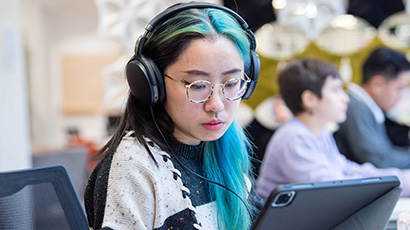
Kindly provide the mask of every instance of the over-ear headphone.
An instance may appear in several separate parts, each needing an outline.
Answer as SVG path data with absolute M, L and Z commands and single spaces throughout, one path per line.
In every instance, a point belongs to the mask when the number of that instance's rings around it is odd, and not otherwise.
M 131 92 L 141 107 L 145 107 L 154 106 L 165 101 L 165 88 L 163 75 L 157 66 L 151 58 L 147 57 L 143 54 L 143 49 L 147 39 L 148 34 L 153 31 L 156 26 L 170 18 L 173 15 L 181 11 L 193 8 L 213 8 L 222 10 L 233 16 L 247 33 L 250 41 L 250 58 L 249 63 L 246 67 L 245 71 L 251 80 L 243 97 L 243 99 L 248 99 L 252 94 L 256 86 L 259 77 L 260 61 L 258 56 L 255 51 L 256 43 L 254 35 L 248 25 L 242 17 L 231 9 L 216 4 L 201 2 L 192 2 L 186 3 L 177 4 L 168 8 L 159 14 L 150 21 L 145 28 L 145 33 L 137 40 L 135 47 L 135 53 L 133 57 L 128 63 L 126 67 L 126 76 Z

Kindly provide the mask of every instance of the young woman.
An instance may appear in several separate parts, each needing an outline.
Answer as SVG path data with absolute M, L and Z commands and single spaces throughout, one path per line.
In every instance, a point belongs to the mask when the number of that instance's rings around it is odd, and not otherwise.
M 136 54 L 127 65 L 127 77 L 131 90 L 124 113 L 116 133 L 100 152 L 103 158 L 92 173 L 85 192 L 85 204 L 90 227 L 99 229 L 248 229 L 262 202 L 252 188 L 249 157 L 250 143 L 235 118 L 242 97 L 249 97 L 256 83 L 258 66 L 258 60 L 254 52 L 255 47 L 253 34 L 244 27 L 239 16 L 220 6 L 203 4 L 188 3 L 174 6 L 154 18 L 147 27 L 147 33 L 140 38 L 136 48 Z
M 349 98 L 343 89 L 343 83 L 336 68 L 328 62 L 312 59 L 302 59 L 291 62 L 279 75 L 278 79 L 281 96 L 294 116 L 276 131 L 268 144 L 257 182 L 257 191 L 264 200 L 277 185 L 282 184 L 338 180 L 388 175 L 396 175 L 400 179 L 404 197 L 410 195 L 410 174 L 394 168 L 384 169 L 379 169 L 368 163 L 360 165 L 345 158 L 339 151 L 331 134 L 326 126 L 331 123 L 340 123 L 346 119 L 346 112 Z

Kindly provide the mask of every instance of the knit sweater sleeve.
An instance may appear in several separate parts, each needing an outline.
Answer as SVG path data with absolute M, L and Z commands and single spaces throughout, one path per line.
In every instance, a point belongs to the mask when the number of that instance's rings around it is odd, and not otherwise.
M 118 148 L 113 157 L 111 165 L 107 188 L 105 210 L 103 220 L 102 227 L 108 227 L 112 229 L 154 229 L 155 192 L 156 190 L 155 183 L 155 178 L 152 173 L 155 165 L 147 154 L 138 154 L 147 152 L 139 145 L 132 145 L 132 141 L 123 141 Z
M 163 228 L 165 223 L 170 217 L 191 207 L 193 209 L 189 199 L 184 199 L 180 192 L 183 185 L 181 180 L 174 176 L 173 172 L 178 173 L 172 166 L 171 161 L 161 159 L 167 154 L 163 152 L 157 147 L 150 147 L 155 160 L 150 156 L 143 146 L 137 143 L 133 137 L 128 140 L 124 140 L 119 146 L 113 157 L 111 164 L 106 193 L 106 201 L 102 227 L 108 227 L 114 229 L 154 229 Z

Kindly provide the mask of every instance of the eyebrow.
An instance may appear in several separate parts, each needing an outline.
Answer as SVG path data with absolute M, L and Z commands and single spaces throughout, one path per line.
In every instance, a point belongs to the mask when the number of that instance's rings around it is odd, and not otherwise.
M 200 76 L 209 76 L 211 75 L 207 72 L 199 70 L 189 70 L 187 71 L 182 71 L 185 73 L 189 75 Z M 242 70 L 238 68 L 235 68 L 224 72 L 222 72 L 222 75 L 227 75 L 235 73 L 242 72 Z

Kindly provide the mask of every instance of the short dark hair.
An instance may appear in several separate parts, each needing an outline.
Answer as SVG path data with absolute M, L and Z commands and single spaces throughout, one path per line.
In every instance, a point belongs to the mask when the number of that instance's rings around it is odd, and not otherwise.
M 381 75 L 387 80 L 397 79 L 399 72 L 406 71 L 410 70 L 410 64 L 405 55 L 399 52 L 385 47 L 381 47 L 376 49 L 372 51 L 363 65 L 362 72 L 363 76 L 362 77 L 362 84 L 366 84 L 376 75 Z
M 336 67 L 332 64 L 326 61 L 315 59 L 299 59 L 291 62 L 279 73 L 278 80 L 280 93 L 287 106 L 294 115 L 305 111 L 301 98 L 302 93 L 306 90 L 310 90 L 320 98 L 322 95 L 322 88 L 326 80 L 329 76 L 335 78 L 340 78 L 340 75 Z

